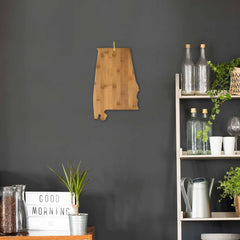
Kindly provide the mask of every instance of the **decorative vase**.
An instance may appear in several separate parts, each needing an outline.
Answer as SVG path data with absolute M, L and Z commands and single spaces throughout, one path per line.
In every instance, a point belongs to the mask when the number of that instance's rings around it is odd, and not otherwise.
M 240 95 L 240 68 L 235 67 L 230 73 L 230 94 L 233 95 Z
M 86 213 L 81 213 L 77 214 L 69 214 L 69 221 L 70 231 L 70 235 L 85 235 L 87 234 L 87 230 L 88 214 Z
M 239 195 L 234 198 L 235 204 L 235 208 L 237 217 L 240 217 L 240 195 Z

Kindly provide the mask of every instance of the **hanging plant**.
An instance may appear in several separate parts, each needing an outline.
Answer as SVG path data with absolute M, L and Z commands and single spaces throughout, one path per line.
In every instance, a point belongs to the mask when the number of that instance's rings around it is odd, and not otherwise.
M 212 124 L 216 117 L 220 112 L 220 108 L 225 101 L 230 100 L 231 100 L 231 96 L 229 91 L 230 83 L 230 72 L 233 71 L 234 67 L 239 67 L 240 65 L 240 58 L 238 58 L 230 61 L 230 62 L 219 64 L 214 65 L 211 61 L 208 61 L 208 65 L 210 66 L 211 70 L 215 72 L 216 76 L 212 84 L 211 91 L 210 89 L 207 93 L 210 97 L 213 104 L 213 107 L 210 114 L 209 118 L 203 131 L 198 131 L 196 136 L 204 142 L 208 141 L 208 133 Z

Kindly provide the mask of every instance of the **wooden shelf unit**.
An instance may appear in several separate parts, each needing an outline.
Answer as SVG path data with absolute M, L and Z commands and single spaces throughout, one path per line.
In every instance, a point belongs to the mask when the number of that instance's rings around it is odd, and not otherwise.
M 190 99 L 210 99 L 209 95 L 191 95 L 186 96 L 181 94 L 180 83 L 180 74 L 177 73 L 175 76 L 175 102 L 176 124 L 176 169 L 177 191 L 177 239 L 182 240 L 182 223 L 185 222 L 211 221 L 240 221 L 240 218 L 236 217 L 235 213 L 217 212 L 213 212 L 211 218 L 188 218 L 184 217 L 184 213 L 183 213 L 181 208 L 182 204 L 181 193 L 181 162 L 184 160 L 205 160 L 203 161 L 210 160 L 221 160 L 236 159 L 236 160 L 240 159 L 240 151 L 238 151 L 233 155 L 226 155 L 222 154 L 218 156 L 208 155 L 187 155 L 186 151 L 182 151 L 181 145 L 180 132 L 181 128 L 180 123 L 180 104 L 181 100 Z M 230 96 L 234 99 L 240 99 L 240 96 Z

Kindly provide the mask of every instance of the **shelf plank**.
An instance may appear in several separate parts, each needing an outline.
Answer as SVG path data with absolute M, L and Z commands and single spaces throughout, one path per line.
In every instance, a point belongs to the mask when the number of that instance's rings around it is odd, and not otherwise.
M 178 95 L 179 99 L 210 99 L 210 96 L 206 94 L 204 95 L 182 95 L 181 89 L 179 89 Z M 240 99 L 240 95 L 231 95 L 231 98 L 234 99 Z
M 240 221 L 240 217 L 237 217 L 235 212 L 212 212 L 212 217 L 210 218 L 188 218 L 182 217 L 186 214 L 182 212 L 181 221 L 185 222 L 208 221 Z
M 182 153 L 180 155 L 180 159 L 195 160 L 201 160 L 218 159 L 240 159 L 240 151 L 236 151 L 234 155 L 224 155 L 223 151 L 221 155 L 188 155 L 186 151 L 182 151 Z
M 181 95 L 180 94 L 179 99 L 210 99 L 210 96 L 206 95 Z M 232 99 L 240 99 L 240 95 L 232 95 L 232 97 L 231 95 Z
M 179 95 L 179 99 L 210 99 L 210 96 L 208 95 L 181 95 L 181 92 Z

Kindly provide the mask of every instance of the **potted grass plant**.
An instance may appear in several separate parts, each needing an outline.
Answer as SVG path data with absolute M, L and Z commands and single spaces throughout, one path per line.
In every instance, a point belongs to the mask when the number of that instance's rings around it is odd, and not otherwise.
M 51 168 L 49 168 L 65 185 L 69 191 L 71 195 L 71 203 L 74 210 L 74 214 L 69 214 L 69 218 L 70 234 L 73 235 L 85 235 L 87 232 L 87 226 L 88 214 L 86 213 L 79 213 L 79 200 L 82 193 L 82 192 L 86 186 L 89 181 L 90 180 L 86 178 L 88 171 L 88 169 L 85 170 L 81 168 L 81 162 L 79 162 L 79 163 L 76 167 L 70 163 L 69 168 L 67 171 L 63 164 L 62 165 L 63 175 L 61 175 Z
M 234 200 L 232 206 L 235 206 L 236 212 L 238 217 L 240 217 L 240 167 L 236 167 L 235 170 L 232 166 L 229 170 L 230 171 L 227 171 L 223 181 L 219 181 L 220 185 L 219 185 L 218 189 L 221 189 L 223 191 L 222 194 L 221 193 L 219 202 L 220 201 L 224 198 L 228 197 L 233 200 Z

